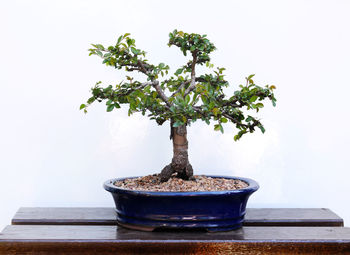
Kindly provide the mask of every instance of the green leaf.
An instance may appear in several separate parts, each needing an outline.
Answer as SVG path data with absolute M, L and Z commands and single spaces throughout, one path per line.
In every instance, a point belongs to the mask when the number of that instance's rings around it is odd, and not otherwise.
M 240 130 L 237 135 L 234 136 L 234 140 L 236 141 L 240 139 L 246 132 L 247 134 L 247 130 L 245 129 L 241 130 Z
M 128 46 L 132 45 L 133 41 L 132 43 L 132 39 L 128 38 L 130 39 L 127 39 L 127 44 Z
M 220 118 L 220 121 L 223 123 L 227 123 L 228 121 L 228 119 L 224 117 Z
M 257 96 L 253 96 L 250 98 L 250 102 L 255 102 L 256 101 L 258 97 Z
M 152 91 L 152 97 L 154 100 L 157 96 L 159 94 L 155 91 Z
M 248 80 L 249 80 L 255 76 L 255 74 L 252 74 L 248 76 L 247 79 Z
M 135 49 L 137 48 L 131 47 L 132 54 L 133 52 L 136 56 L 137 55 L 139 54 L 139 50 Z
M 219 72 L 221 75 L 223 71 L 227 69 L 223 68 L 220 68 L 218 67 Z
M 183 68 L 180 68 L 176 70 L 175 75 L 178 75 L 182 73 L 183 72 Z
M 225 133 L 224 132 L 223 128 L 221 124 L 215 124 L 214 126 L 214 130 L 217 131 L 221 131 L 221 133 Z
M 221 124 L 220 125 L 220 131 L 223 135 L 224 131 L 224 130 Z
M 208 102 L 207 98 L 205 96 L 201 96 L 201 99 L 204 104 L 207 104 Z
M 112 101 L 111 99 L 107 101 L 106 104 L 107 105 L 111 105 L 113 103 L 113 99 Z
M 276 99 L 272 99 L 272 103 L 274 107 L 276 106 L 276 102 L 277 100 Z
M 102 57 L 103 55 L 101 51 L 97 50 L 96 53 L 98 56 Z
M 263 134 L 264 132 L 265 134 L 265 127 L 264 129 L 263 125 L 258 125 L 258 126 Z
M 246 118 L 246 122 L 252 121 L 253 119 L 253 117 L 249 116 Z
M 108 105 L 107 110 L 107 112 L 111 112 L 114 108 L 114 105 L 112 104 L 110 105 Z
M 176 121 L 173 125 L 173 127 L 179 127 L 183 125 L 183 123 L 179 121 Z
M 95 100 L 95 98 L 94 97 L 90 97 L 87 101 L 88 104 L 90 104 L 94 102 Z
M 216 116 L 217 116 L 220 111 L 218 108 L 213 108 L 212 111 L 215 117 Z
M 117 44 L 119 44 L 123 38 L 122 34 L 118 39 L 117 42 Z
M 188 95 L 186 95 L 185 99 L 185 103 L 188 105 L 190 101 L 190 96 Z
M 101 50 L 104 50 L 104 46 L 100 44 L 97 44 L 96 47 Z
M 80 106 L 80 110 L 84 109 L 86 106 L 85 104 L 81 104 Z

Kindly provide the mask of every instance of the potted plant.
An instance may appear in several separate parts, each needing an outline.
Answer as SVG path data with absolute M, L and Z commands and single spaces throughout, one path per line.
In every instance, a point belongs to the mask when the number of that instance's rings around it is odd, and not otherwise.
M 275 107 L 276 100 L 273 93 L 275 86 L 260 87 L 253 82 L 253 75 L 246 77 L 246 84 L 242 86 L 231 95 L 226 96 L 223 89 L 229 86 L 223 75 L 225 68 L 214 67 L 210 60 L 210 53 L 216 49 L 206 35 L 190 34 L 175 30 L 170 33 L 168 46 L 177 46 L 185 56 L 189 55 L 190 59 L 171 76 L 168 76 L 170 67 L 164 63 L 152 64 L 146 59 L 146 52 L 136 47 L 134 39 L 128 34 L 121 35 L 114 46 L 105 47 L 100 44 L 92 44 L 93 48 L 89 50 L 91 55 L 96 55 L 103 59 L 103 64 L 132 73 L 137 72 L 145 76 L 145 80 L 141 81 L 129 76 L 123 81 L 114 86 L 102 87 L 98 81 L 92 89 L 92 97 L 79 107 L 86 113 L 89 105 L 96 101 L 106 101 L 107 112 L 120 108 L 122 103 L 129 105 L 129 115 L 139 111 L 161 125 L 169 121 L 170 125 L 170 138 L 173 144 L 173 157 L 171 163 L 164 167 L 160 173 L 143 177 L 112 179 L 104 183 L 104 188 L 112 193 L 116 206 L 118 224 L 131 228 L 150 230 L 157 228 L 203 228 L 211 231 L 232 230 L 242 226 L 248 197 L 258 189 L 258 184 L 251 179 L 235 177 L 211 176 L 193 176 L 193 168 L 188 159 L 187 127 L 193 122 L 201 120 L 207 123 L 214 122 L 214 130 L 224 132 L 223 123 L 232 123 L 239 131 L 234 137 L 235 142 L 245 134 L 254 132 L 257 127 L 264 133 L 265 129 L 259 120 L 243 111 L 250 110 L 258 111 L 264 107 L 262 100 L 270 99 Z M 198 66 L 212 71 L 198 75 Z

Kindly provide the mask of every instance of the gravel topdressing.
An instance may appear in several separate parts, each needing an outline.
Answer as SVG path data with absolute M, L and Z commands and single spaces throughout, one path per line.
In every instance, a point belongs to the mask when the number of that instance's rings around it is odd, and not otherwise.
M 167 192 L 182 192 L 205 191 L 214 191 L 235 190 L 244 188 L 248 186 L 248 183 L 236 179 L 214 178 L 202 175 L 198 175 L 194 176 L 196 180 L 194 181 L 186 181 L 181 179 L 174 176 L 166 182 L 160 182 L 160 178 L 158 174 L 144 176 L 142 177 L 125 179 L 121 181 L 117 181 L 113 184 L 120 188 L 130 190 L 150 191 Z

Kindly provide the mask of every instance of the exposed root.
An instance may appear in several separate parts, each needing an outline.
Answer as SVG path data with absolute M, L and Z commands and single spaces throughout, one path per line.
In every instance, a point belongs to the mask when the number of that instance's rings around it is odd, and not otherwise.
M 174 172 L 174 171 L 171 166 L 171 164 L 170 164 L 166 166 L 165 166 L 161 172 L 160 174 L 161 182 L 165 182 L 169 180 L 171 176 Z
M 171 176 L 175 173 L 177 173 L 177 177 L 178 177 L 184 180 L 195 180 L 194 176 L 193 175 L 193 169 L 190 163 L 186 163 L 188 164 L 184 167 L 179 167 L 179 164 L 174 164 L 172 163 L 164 167 L 160 174 L 161 182 L 165 182 L 169 180 Z

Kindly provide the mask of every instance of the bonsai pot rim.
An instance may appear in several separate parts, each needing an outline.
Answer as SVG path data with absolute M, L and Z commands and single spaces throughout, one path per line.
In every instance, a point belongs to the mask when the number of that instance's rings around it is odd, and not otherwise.
M 210 191 L 186 191 L 182 192 L 176 191 L 177 192 L 167 191 L 157 191 L 135 190 L 124 189 L 114 185 L 115 182 L 127 179 L 142 177 L 140 176 L 130 177 L 116 178 L 110 179 L 106 181 L 103 185 L 104 189 L 110 192 L 115 193 L 117 192 L 121 194 L 146 195 L 144 196 L 177 196 L 175 197 L 182 196 L 212 196 L 232 194 L 247 193 L 253 193 L 259 188 L 259 184 L 255 181 L 253 179 L 233 176 L 210 175 L 206 175 L 207 177 L 240 180 L 244 182 L 249 185 L 247 187 L 235 190 Z

